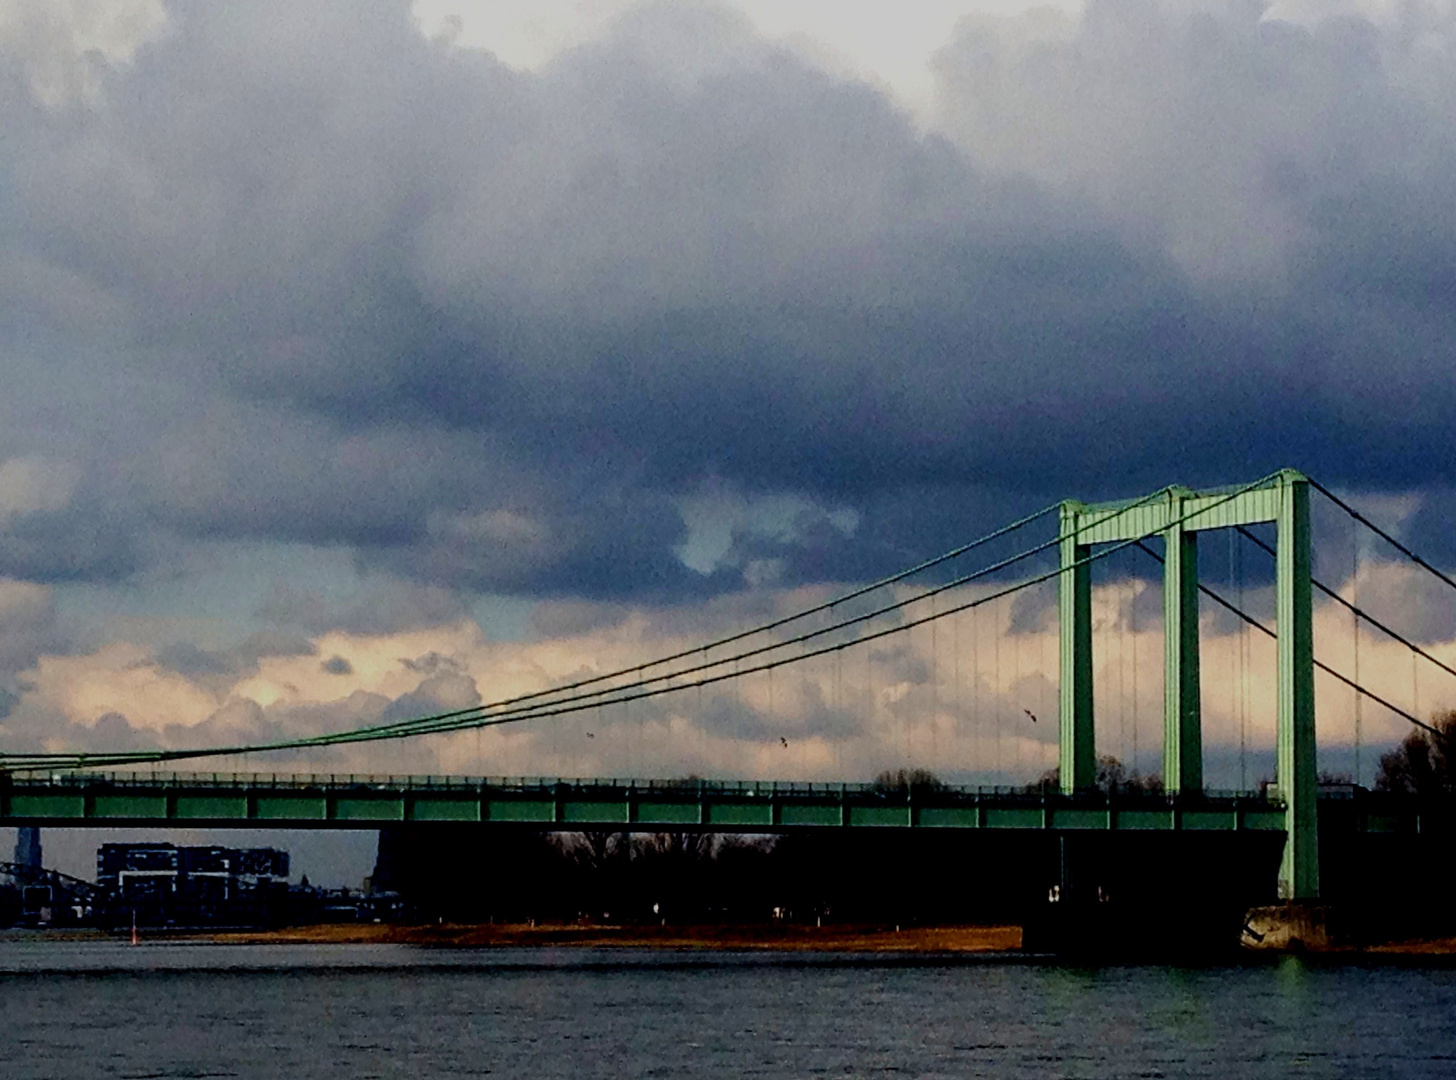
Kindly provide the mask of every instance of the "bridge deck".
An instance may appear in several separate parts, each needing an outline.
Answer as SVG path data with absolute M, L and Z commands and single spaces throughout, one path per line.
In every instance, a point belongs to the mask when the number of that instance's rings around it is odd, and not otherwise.
M 422 777 L 337 775 L 70 773 L 55 775 L 0 775 L 0 824 L 86 827 L 175 825 L 193 827 L 373 828 L 394 823 L 497 823 L 561 831 L 590 830 L 768 832 L 827 827 L 875 828 L 896 827 L 1000 830 L 1279 831 L 1284 828 L 1284 809 L 1260 795 L 1226 793 L 1177 798 L 1134 792 L 1067 797 L 1052 791 L 953 787 L 887 791 L 874 785 L 740 781 Z M 1359 829 L 1369 832 L 1414 832 L 1420 827 L 1410 808 L 1357 792 Z

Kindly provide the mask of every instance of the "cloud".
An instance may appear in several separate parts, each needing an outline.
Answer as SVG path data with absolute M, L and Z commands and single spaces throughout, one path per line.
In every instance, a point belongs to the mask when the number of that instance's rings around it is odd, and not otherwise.
M 421 626 L 454 623 L 470 617 L 471 606 L 460 592 L 392 576 L 363 573 L 352 576 L 353 588 L 342 592 L 335 583 L 317 580 L 318 575 L 275 576 L 263 596 L 255 599 L 251 615 L 275 628 L 285 641 L 304 633 L 320 634 L 330 631 L 358 634 L 385 634 L 411 630 Z
M 234 646 L 212 650 L 202 648 L 190 641 L 167 641 L 157 647 L 153 654 L 156 663 L 161 667 L 193 679 L 204 680 L 220 680 L 223 685 L 240 677 L 256 673 L 263 658 L 314 656 L 317 650 L 313 642 L 298 633 L 281 630 L 256 632 Z
M 1441 121 L 1452 83 L 1435 68 L 1452 41 L 1450 22 L 1431 5 L 1408 5 L 1405 15 L 1380 23 L 1332 10 L 1300 26 L 1271 16 L 1263 3 L 1091 3 L 1080 18 L 1040 12 L 1015 20 L 967 19 L 940 58 L 943 126 L 979 165 L 1089 198 L 1131 238 L 1161 246 L 1194 275 L 1281 281 L 1290 266 L 1330 242 L 1343 246 L 1389 196 L 1430 203 L 1453 145 Z M 1450 214 L 1436 226 L 1449 241 Z
M 42 3 L 19 0 L 0 8 L 0 50 L 15 58 L 30 93 L 37 102 L 53 110 L 72 105 L 95 104 L 102 95 L 109 70 L 132 62 L 139 48 L 161 36 L 166 30 L 166 14 L 161 0 L 48 0 Z
M 1404 516 L 1411 540 L 1449 560 L 1456 222 L 1451 206 L 1456 23 L 1440 5 L 1322 15 L 1238 2 L 1098 2 L 1079 15 L 965 20 L 937 58 L 937 121 L 927 132 L 880 90 L 764 38 L 741 16 L 695 5 L 637 9 L 530 72 L 418 29 L 406 3 L 310 1 L 239 6 L 181 3 L 117 29 L 83 76 L 54 61 L 112 33 L 74 4 L 64 33 L 7 30 L 0 65 L 0 241 L 0 312 L 8 392 L 0 407 L 0 573 L 28 615 L 0 633 L 0 665 L 31 680 L 11 709 L 37 735 L 115 712 L 147 732 L 310 730 L 530 686 L 743 623 L 812 585 L 877 578 L 1054 500 L 1248 479 L 1289 463 Z M 171 584 L 182 597 L 247 594 L 233 635 L 58 644 L 54 591 L 126 605 Z M 830 738 L 835 696 L 820 684 L 791 716 L 755 696 L 703 706 L 764 736 L 777 727 L 816 770 L 880 753 Z M 693 762 L 779 770 L 788 759 L 669 707 L 649 706 L 602 726 L 697 733 Z M 932 665 L 912 650 L 872 661 L 877 709 L 844 724 L 862 735 L 912 707 L 934 712 Z M 488 639 L 478 607 L 501 597 L 538 603 L 517 643 Z M 1012 658 L 1049 633 L 1046 603 L 1026 602 L 1007 616 Z M 551 768 L 626 768 L 626 755 L 565 744 L 550 748 Z M 493 765 L 529 771 L 541 739 L 501 732 Z M 255 590 L 230 556 L 265 549 L 284 568 Z M 1008 708 L 1041 686 L 1031 669 L 984 687 Z M 1417 605 L 1394 577 L 1381 583 L 1392 617 Z M 451 677 L 402 666 L 434 653 L 461 662 Z M 1421 608 L 1422 639 L 1445 640 L 1450 620 Z M 311 568 L 326 556 L 353 574 L 347 589 Z M 1155 591 L 1136 598 L 1138 627 L 1152 626 Z M 1127 604 L 1107 601 L 1108 627 L 1129 623 Z M 285 638 L 246 643 L 263 626 Z
M 345 772 L 454 772 L 472 775 L 661 776 L 864 779 L 890 767 L 928 766 L 949 777 L 980 783 L 1027 783 L 1055 764 L 1058 630 L 1046 597 L 1024 604 L 1018 595 L 862 646 L 732 681 L 525 723 L 422 740 L 222 761 L 217 767 Z M 700 646 L 707 636 L 826 600 L 822 589 L 766 589 L 709 600 L 702 607 L 560 604 L 538 636 L 518 641 L 490 640 L 468 621 L 371 634 L 323 633 L 304 642 L 256 643 L 251 665 L 221 653 L 182 671 L 161 662 L 162 653 L 119 644 L 42 658 L 15 677 L 2 723 L 7 749 L 186 747 L 264 741 L 397 721 L 511 698 Z M 1102 581 L 1094 590 L 1094 674 L 1098 748 L 1148 772 L 1157 772 L 1162 738 L 1160 590 L 1144 580 Z M 1202 622 L 1203 723 L 1213 787 L 1235 787 L 1241 745 L 1261 761 L 1274 744 L 1275 676 L 1273 642 L 1226 620 L 1206 602 Z M 1398 705 L 1421 716 L 1456 703 L 1450 682 L 1427 662 L 1414 669 L 1403 647 L 1366 628 L 1355 656 L 1348 611 L 1321 598 L 1314 609 L 1317 657 Z M 1356 736 L 1356 702 L 1346 687 L 1320 674 L 1317 686 L 1319 737 L 1324 753 L 1347 756 Z M 1342 592 L 1382 611 L 1408 597 L 1409 573 L 1372 561 Z M 1378 748 L 1403 736 L 1407 721 L 1366 700 L 1359 711 L 1368 781 Z M 1426 647 L 1447 664 L 1456 664 L 1456 630 L 1426 619 Z M 1270 587 L 1249 588 L 1246 605 L 1269 619 Z M 976 584 L 953 594 L 959 603 L 1000 587 Z M 911 612 L 945 611 L 950 600 L 921 601 Z
M 75 490 L 79 477 L 78 469 L 68 464 L 51 462 L 36 458 L 12 458 L 0 462 L 0 529 L 15 519 L 38 513 L 60 510 L 68 504 Z
M 55 650 L 62 646 L 62 635 L 57 625 L 54 591 L 46 586 L 0 577 L 0 678 L 31 666 L 42 653 Z

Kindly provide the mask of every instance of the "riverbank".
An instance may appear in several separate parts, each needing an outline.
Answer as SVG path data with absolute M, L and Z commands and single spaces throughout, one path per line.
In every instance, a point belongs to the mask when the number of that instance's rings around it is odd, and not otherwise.
M 1441 956 L 1456 957 L 1456 936 L 1432 939 L 1421 939 L 1368 946 L 1361 951 L 1368 954 L 1398 956 Z
M 770 925 L 652 926 L 555 924 L 420 925 L 350 924 L 210 934 L 204 940 L 240 944 L 400 944 L 454 948 L 539 947 L 633 948 L 904 953 L 968 953 L 1013 952 L 1021 949 L 1022 935 L 1020 926 L 920 927 L 897 929 L 893 927 Z
M 915 927 L 764 925 L 666 926 L 625 926 L 565 924 L 430 924 L 424 925 L 334 924 L 260 931 L 172 934 L 164 936 L 229 944 L 401 944 L 426 947 L 459 948 L 556 947 L 804 952 L 850 952 L 900 954 L 935 953 L 1011 953 L 1023 950 L 1022 927 L 1011 925 L 987 926 Z M 1358 947 L 1344 946 L 1306 951 L 1306 955 L 1373 960 L 1456 957 L 1456 937 L 1386 942 Z
M 1022 929 L 1015 925 L 931 927 L 757 925 L 696 926 L 624 926 L 568 924 L 326 924 L 269 930 L 221 930 L 142 927 L 141 942 L 188 942 L 239 945 L 317 945 L 386 944 L 444 948 L 580 947 L 591 948 L 910 954 L 1016 953 L 1023 950 Z M 1300 950 L 1304 956 L 1337 962 L 1440 961 L 1456 959 L 1456 937 L 1440 937 Z M 67 942 L 114 940 L 131 933 L 90 928 L 0 930 L 0 941 Z

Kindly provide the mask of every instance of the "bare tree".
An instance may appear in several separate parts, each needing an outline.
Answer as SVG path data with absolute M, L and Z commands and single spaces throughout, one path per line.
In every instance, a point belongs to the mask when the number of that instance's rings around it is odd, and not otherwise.
M 1104 755 L 1098 758 L 1095 785 L 1098 789 L 1106 792 L 1121 791 L 1157 794 L 1163 791 L 1162 778 L 1155 774 L 1142 774 L 1130 776 L 1120 759 L 1112 755 Z M 1060 767 L 1054 767 L 1042 774 L 1038 781 L 1029 787 L 1033 790 L 1056 789 L 1060 782 Z
M 667 861 L 693 863 L 708 861 L 715 857 L 717 837 L 711 833 L 697 831 L 642 834 L 633 836 L 633 859 L 655 859 Z
M 590 869 L 601 870 L 619 861 L 624 861 L 629 857 L 628 836 L 624 833 L 600 830 L 579 833 L 576 845 L 579 860 Z
M 874 781 L 874 787 L 878 793 L 889 795 L 923 794 L 946 789 L 948 785 L 937 777 L 933 772 L 921 768 L 909 769 L 901 768 L 897 770 L 887 770 L 879 774 Z
M 1450 801 L 1456 792 L 1456 710 L 1448 710 L 1431 718 L 1434 732 L 1423 729 L 1415 729 L 1393 750 L 1381 756 L 1376 784 L 1377 790 L 1403 793 L 1429 800 Z

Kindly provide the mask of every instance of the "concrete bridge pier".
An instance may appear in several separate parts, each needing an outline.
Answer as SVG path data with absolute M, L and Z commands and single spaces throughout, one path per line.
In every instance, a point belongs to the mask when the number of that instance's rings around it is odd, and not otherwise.
M 1101 961 L 1197 961 L 1231 955 L 1237 951 L 1241 926 L 1250 907 L 1275 900 L 1274 879 L 1284 841 L 1278 832 L 1226 834 L 1181 832 L 1063 833 L 1042 874 L 1047 887 L 1025 915 L 1025 947 L 1030 951 Z
M 1116 956 L 1120 935 L 1113 923 L 1117 911 L 1110 906 L 1112 888 L 1107 873 L 1109 867 L 1107 838 L 1103 834 L 1073 835 L 1062 833 L 1056 837 L 1052 860 L 1044 875 L 1045 893 L 1027 914 L 1024 922 L 1023 947 L 1029 951 L 1054 953 L 1060 955 L 1094 955 L 1108 949 Z

